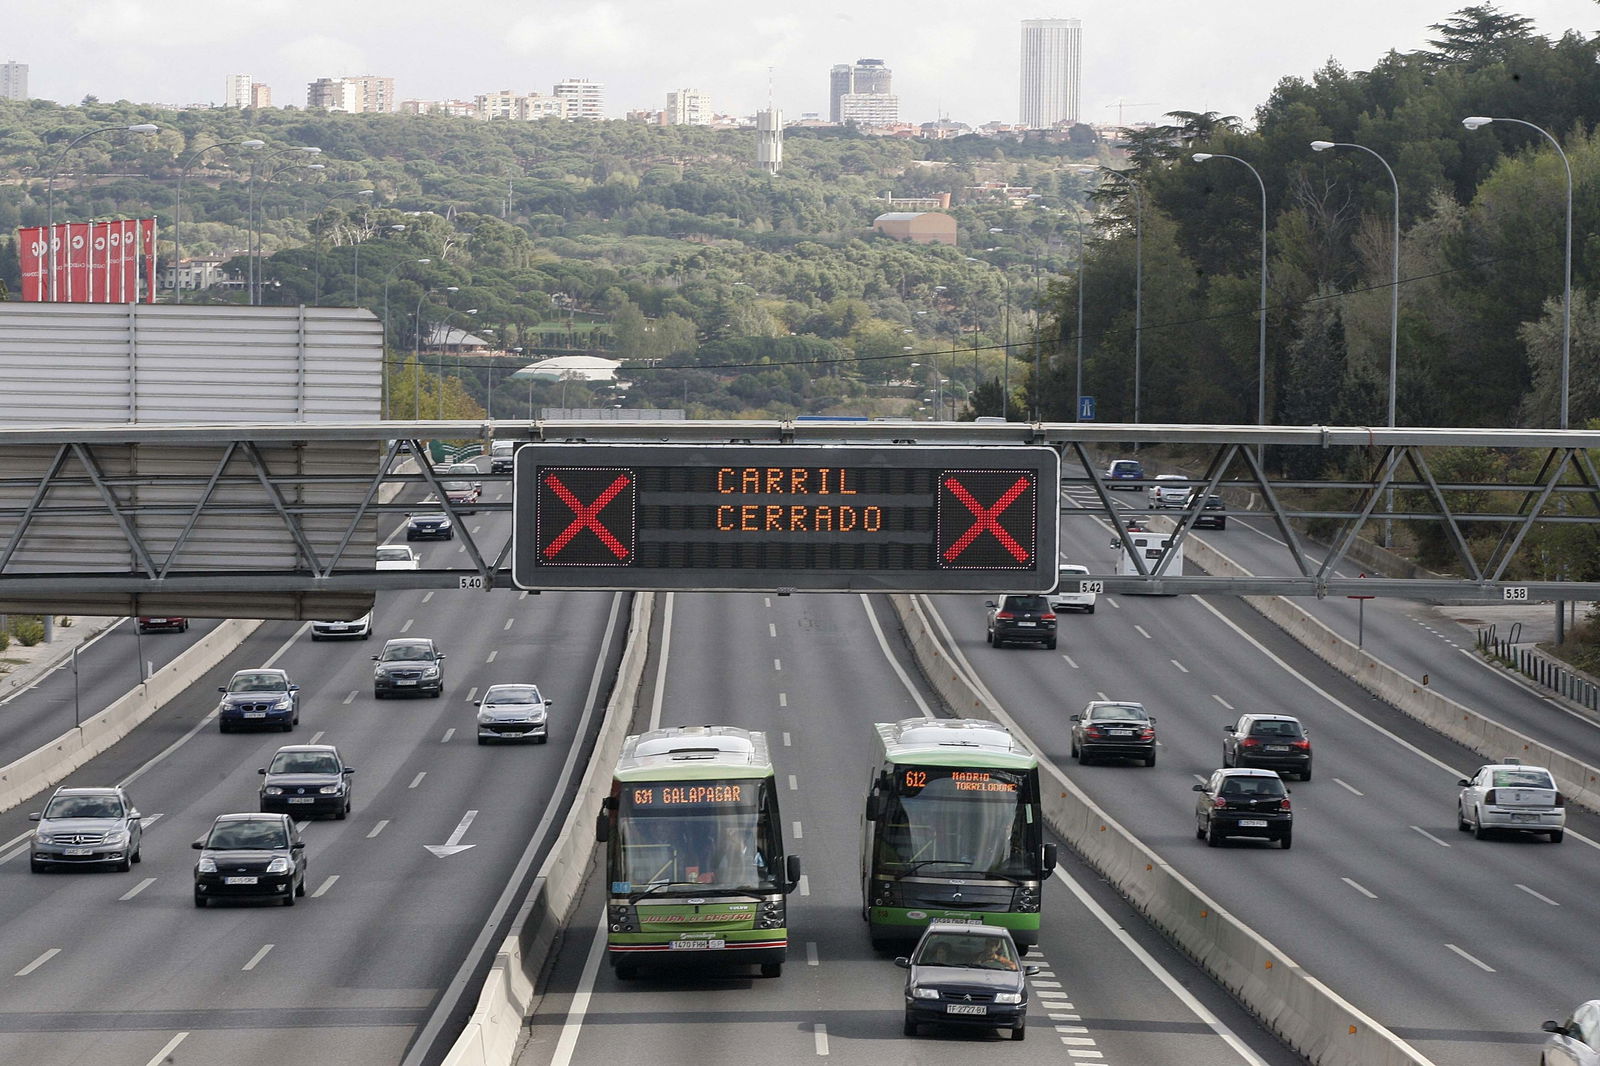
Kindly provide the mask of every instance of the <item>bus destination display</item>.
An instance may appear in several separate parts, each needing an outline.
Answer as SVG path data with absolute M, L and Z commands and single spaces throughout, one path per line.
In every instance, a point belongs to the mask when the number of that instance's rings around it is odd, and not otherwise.
M 1048 591 L 1055 586 L 1059 459 L 1048 447 L 577 445 L 531 445 L 515 451 L 513 580 L 527 590 L 572 588 L 841 591 Z
M 899 772 L 897 784 L 900 795 L 915 795 L 931 785 L 946 782 L 945 789 L 959 793 L 974 792 L 991 792 L 1016 793 L 1019 789 L 1019 775 L 1008 771 L 984 769 L 963 769 L 944 767 L 906 767 Z

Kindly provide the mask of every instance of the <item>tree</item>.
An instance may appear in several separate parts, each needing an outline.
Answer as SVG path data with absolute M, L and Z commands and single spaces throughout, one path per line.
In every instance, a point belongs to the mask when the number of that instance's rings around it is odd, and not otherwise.
M 1443 22 L 1430 25 L 1430 29 L 1440 34 L 1428 42 L 1435 50 L 1423 54 L 1438 65 L 1460 65 L 1475 69 L 1507 60 L 1517 44 L 1533 39 L 1533 21 L 1526 17 L 1504 13 L 1494 6 L 1486 4 L 1462 8 Z

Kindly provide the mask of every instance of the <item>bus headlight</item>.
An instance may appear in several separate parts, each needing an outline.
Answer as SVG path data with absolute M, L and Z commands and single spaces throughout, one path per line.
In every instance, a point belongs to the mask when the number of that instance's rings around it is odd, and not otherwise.
M 762 903 L 754 924 L 755 929 L 774 929 L 784 927 L 786 920 L 784 903 L 780 900 L 767 900 Z
M 610 909 L 610 931 L 615 932 L 637 932 L 632 907 L 625 905 L 613 905 Z

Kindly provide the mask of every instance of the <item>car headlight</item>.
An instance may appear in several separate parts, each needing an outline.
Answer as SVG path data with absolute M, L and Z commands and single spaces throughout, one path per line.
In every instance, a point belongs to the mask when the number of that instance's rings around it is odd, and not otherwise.
M 198 873 L 217 873 L 217 868 L 213 859 L 209 857 L 202 857 L 198 862 L 196 868 Z
M 264 795 L 273 796 L 283 795 L 284 789 L 278 786 L 268 786 L 262 789 Z
M 531 712 L 529 716 L 531 720 L 536 723 L 541 723 L 545 721 L 546 717 L 546 711 L 541 708 Z
M 54 844 L 55 841 L 53 836 L 46 834 L 36 834 L 35 837 L 37 843 L 47 845 Z
M 108 845 L 115 847 L 121 847 L 125 846 L 129 843 L 131 838 L 128 829 L 109 831 L 104 838 L 104 842 Z
M 429 679 L 440 677 L 440 668 L 437 666 L 429 666 L 424 669 L 422 676 Z
M 999 1004 L 1019 1004 L 1023 1001 L 1021 993 L 1011 992 L 1001 992 L 996 994 L 995 998 L 995 1002 Z
M 342 786 L 337 784 L 323 786 L 318 790 L 321 795 L 336 795 L 341 791 Z
M 275 702 L 272 709 L 277 710 L 287 710 L 291 708 L 292 704 L 292 700 L 288 697 L 284 697 Z
M 266 873 L 271 874 L 282 874 L 290 872 L 290 859 L 280 856 L 271 860 L 266 868 Z
M 493 724 L 497 719 L 493 713 L 485 711 L 480 711 L 477 716 L 477 720 L 479 724 Z
M 914 998 L 921 999 L 938 999 L 940 994 L 937 989 L 918 987 L 913 987 L 911 991 Z

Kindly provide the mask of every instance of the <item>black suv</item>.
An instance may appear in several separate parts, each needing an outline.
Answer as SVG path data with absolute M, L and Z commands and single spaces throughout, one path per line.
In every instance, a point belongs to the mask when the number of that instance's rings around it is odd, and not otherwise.
M 1040 594 L 1008 594 L 988 602 L 987 642 L 998 648 L 1009 642 L 1042 644 L 1049 650 L 1057 647 L 1057 618 L 1047 596 Z
M 1128 758 L 1142 760 L 1146 767 L 1154 766 L 1157 758 L 1155 720 L 1140 703 L 1116 701 L 1090 701 L 1083 713 L 1071 715 L 1071 755 L 1084 765 L 1096 758 Z
M 397 638 L 387 641 L 379 654 L 372 657 L 376 664 L 374 671 L 374 696 L 380 699 L 390 695 L 424 694 L 437 699 L 443 691 L 442 662 L 446 656 L 437 650 L 431 638 Z
M 1205 496 L 1202 507 L 1193 519 L 1192 528 L 1212 528 L 1220 530 L 1226 528 L 1225 503 L 1219 495 L 1210 494 Z M 1200 489 L 1192 490 L 1184 503 L 1185 510 L 1193 511 L 1197 498 L 1201 493 Z
M 1244 714 L 1232 725 L 1225 725 L 1222 758 L 1224 767 L 1254 767 L 1296 774 L 1304 781 L 1310 781 L 1312 774 L 1312 750 L 1308 734 L 1299 721 L 1292 716 L 1272 714 Z
M 1279 775 L 1269 770 L 1224 768 L 1214 771 L 1205 783 L 1193 785 L 1193 790 L 1201 795 L 1196 800 L 1196 838 L 1205 839 L 1211 847 L 1220 846 L 1224 837 L 1235 836 L 1262 837 L 1277 841 L 1284 850 L 1290 849 L 1292 842 L 1292 811 L 1287 789 Z
M 304 896 L 307 866 L 303 844 L 293 820 L 287 814 L 243 813 L 218 816 L 206 837 L 191 844 L 201 854 L 194 871 L 194 904 L 201 909 L 215 899 L 265 899 L 281 901 L 284 906 L 294 906 L 297 897 Z
M 908 970 L 904 992 L 904 1035 L 915 1036 L 922 1023 L 949 1024 L 1009 1029 L 1014 1040 L 1025 1039 L 1028 992 L 1026 978 L 1039 972 L 1038 966 L 1025 966 L 1008 930 L 997 926 L 938 923 L 928 925 L 911 956 L 895 958 L 896 965 Z

